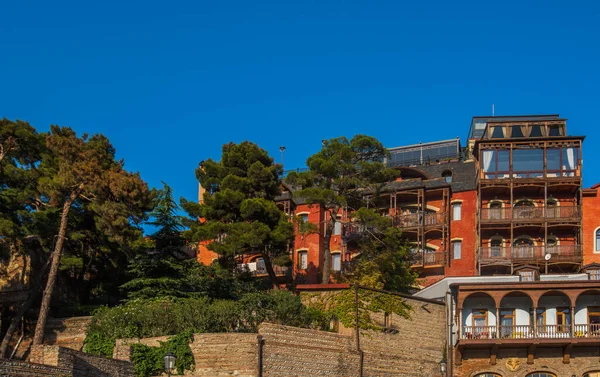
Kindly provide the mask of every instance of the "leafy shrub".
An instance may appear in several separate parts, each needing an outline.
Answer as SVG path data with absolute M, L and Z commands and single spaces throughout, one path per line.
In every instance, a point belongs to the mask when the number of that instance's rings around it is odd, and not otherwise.
M 131 359 L 134 364 L 136 375 L 139 377 L 144 377 L 160 375 L 164 370 L 164 357 L 166 353 L 171 352 L 176 356 L 175 370 L 179 375 L 183 374 L 185 370 L 193 370 L 194 362 L 193 356 L 189 344 L 192 340 L 192 335 L 191 331 L 186 331 L 171 338 L 165 342 L 160 342 L 160 347 L 152 347 L 141 344 L 136 344 L 132 346 L 132 355 Z
M 85 352 L 111 357 L 113 351 L 115 340 L 121 338 L 143 338 L 188 333 L 223 332 L 256 332 L 260 323 L 265 321 L 292 326 L 328 329 L 329 317 L 317 309 L 308 309 L 302 305 L 300 298 L 287 291 L 274 291 L 269 293 L 250 293 L 243 296 L 238 301 L 228 300 L 212 300 L 208 298 L 195 298 L 132 300 L 123 305 L 111 308 L 103 307 L 96 311 L 88 328 L 85 343 Z

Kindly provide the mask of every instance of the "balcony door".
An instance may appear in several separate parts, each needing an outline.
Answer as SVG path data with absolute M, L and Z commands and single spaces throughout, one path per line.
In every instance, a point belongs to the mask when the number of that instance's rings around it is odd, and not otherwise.
M 517 238 L 513 243 L 513 247 L 514 257 L 519 258 L 533 258 L 534 252 L 534 241 L 529 238 Z
M 571 317 L 570 308 L 562 307 L 556 308 L 556 315 L 557 333 L 569 333 L 570 331 Z
M 490 257 L 495 258 L 505 257 L 502 252 L 503 240 L 502 238 L 498 237 L 492 237 L 490 241 Z
M 515 309 L 501 309 L 500 314 L 501 338 L 512 338 L 514 330 L 515 322 Z
M 503 218 L 502 215 L 502 203 L 500 202 L 495 201 L 490 203 L 489 212 L 489 216 L 490 220 L 500 220 Z
M 588 310 L 588 323 L 590 327 L 589 330 L 590 333 L 597 336 L 600 335 L 600 307 L 588 307 L 587 312 Z

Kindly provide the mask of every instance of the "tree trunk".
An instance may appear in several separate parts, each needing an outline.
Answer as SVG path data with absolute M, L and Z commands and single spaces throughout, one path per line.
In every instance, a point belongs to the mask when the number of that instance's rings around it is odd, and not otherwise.
M 19 308 L 12 319 L 10 324 L 0 346 L 0 359 L 5 357 L 8 346 L 21 321 L 25 314 L 31 307 L 37 298 L 42 283 L 46 274 L 48 264 L 46 264 L 42 270 L 37 280 L 33 285 L 30 291 L 29 295 L 27 299 Z
M 55 285 L 59 269 L 64 241 L 66 237 L 68 218 L 69 211 L 73 202 L 79 193 L 79 189 L 70 194 L 70 196 L 64 203 L 61 215 L 61 221 L 56 244 L 51 259 L 51 265 L 45 290 L 44 291 L 42 301 L 33 339 L 33 345 L 41 345 L 43 342 L 46 322 L 53 292 Z
M 272 262 L 270 257 L 267 253 L 263 253 L 262 256 L 265 266 L 267 273 L 274 289 L 279 290 L 279 285 L 277 281 L 277 277 L 274 270 Z
M 323 243 L 324 249 L 323 253 L 322 274 L 321 284 L 327 284 L 330 282 L 331 266 L 331 262 L 330 241 L 334 230 L 335 224 L 337 218 L 336 216 L 340 209 L 335 208 L 329 213 L 330 217 L 325 226 L 325 231 L 323 239 Z

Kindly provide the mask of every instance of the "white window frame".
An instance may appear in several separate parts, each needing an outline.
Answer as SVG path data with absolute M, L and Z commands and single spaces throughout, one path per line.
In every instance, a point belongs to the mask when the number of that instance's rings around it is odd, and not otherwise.
M 342 231 L 342 227 L 341 216 L 336 216 L 335 221 L 334 230 L 333 235 L 341 235 Z
M 452 220 L 454 221 L 458 221 L 462 220 L 462 202 L 453 202 L 452 204 L 451 202 L 452 212 Z M 458 217 L 457 215 L 458 213 Z
M 304 249 L 303 250 L 299 250 L 297 253 L 298 255 L 298 269 L 300 270 L 304 270 L 308 269 L 308 250 Z M 304 259 L 303 261 L 303 257 L 304 255 Z
M 455 240 L 451 241 L 452 245 L 452 259 L 455 260 L 461 260 L 462 258 L 462 239 L 457 239 L 459 240 Z M 456 245 L 459 245 L 458 250 L 459 248 L 458 259 L 456 256 Z
M 594 247 L 593 252 L 596 254 L 600 254 L 600 243 L 598 237 L 600 231 L 600 227 L 598 227 L 594 230 L 593 237 Z
M 342 256 L 341 252 L 332 252 L 331 255 L 331 270 L 334 271 L 341 271 L 342 260 Z M 339 259 L 339 265 L 337 270 L 335 267 L 335 257 L 338 257 Z

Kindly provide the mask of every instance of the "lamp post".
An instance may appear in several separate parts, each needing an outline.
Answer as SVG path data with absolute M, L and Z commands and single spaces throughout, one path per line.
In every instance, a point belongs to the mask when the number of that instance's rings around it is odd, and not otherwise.
M 445 358 L 444 358 L 439 362 L 440 368 L 440 372 L 442 377 L 445 377 L 446 375 L 447 367 L 447 363 Z
M 171 370 L 175 368 L 176 356 L 170 351 L 165 354 L 164 359 L 165 369 L 167 370 L 168 376 L 169 377 L 171 376 Z

